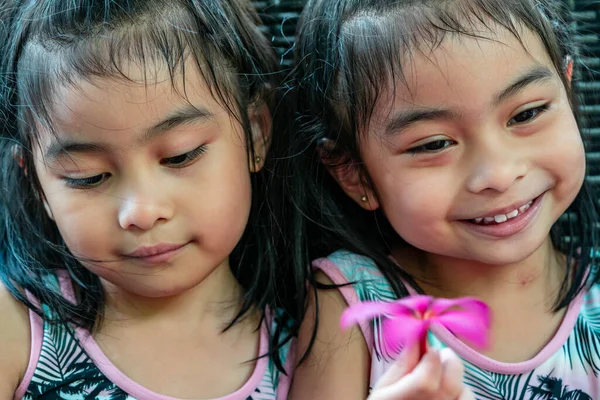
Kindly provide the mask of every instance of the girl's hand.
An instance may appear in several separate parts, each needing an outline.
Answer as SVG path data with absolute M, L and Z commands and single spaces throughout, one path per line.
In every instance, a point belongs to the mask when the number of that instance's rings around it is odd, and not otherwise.
M 462 362 L 453 351 L 447 348 L 440 351 L 430 350 L 419 360 L 419 353 L 418 346 L 412 346 L 411 348 L 405 349 L 398 360 L 380 379 L 367 400 L 475 400 L 474 396 L 469 389 L 461 382 L 465 371 Z

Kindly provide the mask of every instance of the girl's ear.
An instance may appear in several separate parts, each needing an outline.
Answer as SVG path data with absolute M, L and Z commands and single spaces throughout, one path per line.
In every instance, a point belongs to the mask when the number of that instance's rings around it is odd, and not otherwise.
M 370 186 L 365 180 L 359 165 L 347 155 L 335 151 L 335 143 L 330 139 L 323 139 L 318 146 L 318 151 L 321 162 L 324 164 L 330 174 L 338 183 L 344 192 L 360 206 L 366 210 L 373 211 L 379 208 L 379 202 L 377 196 Z
M 15 161 L 23 171 L 23 172 L 27 177 L 27 168 L 26 170 L 22 149 L 17 145 L 13 145 L 12 148 L 12 154 Z
M 15 145 L 12 150 L 14 160 L 23 171 L 26 177 L 28 173 L 25 163 L 22 150 L 19 146 Z M 36 194 L 42 202 L 45 210 L 48 216 L 52 220 L 54 220 L 53 214 L 44 194 L 37 192 Z
M 49 218 L 54 221 L 54 219 L 53 214 L 49 205 L 44 195 L 41 195 L 41 199 L 43 203 L 44 207 L 45 210 Z
M 572 57 L 568 56 L 566 62 L 565 72 L 568 82 L 571 83 L 572 81 L 574 64 L 573 59 Z
M 254 173 L 259 172 L 264 165 L 265 159 L 271 143 L 272 125 L 272 117 L 269 108 L 265 102 L 259 102 L 261 103 L 251 105 L 248 110 L 248 114 L 252 135 L 254 154 L 254 160 L 250 160 L 250 171 Z

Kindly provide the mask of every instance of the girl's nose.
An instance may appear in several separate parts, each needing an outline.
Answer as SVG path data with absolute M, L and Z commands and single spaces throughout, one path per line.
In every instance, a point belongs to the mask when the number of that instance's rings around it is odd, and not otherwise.
M 475 150 L 474 162 L 472 163 L 466 185 L 468 190 L 473 193 L 480 193 L 486 191 L 505 192 L 512 187 L 512 185 L 527 174 L 527 163 L 520 151 L 512 146 L 510 142 L 503 143 L 502 140 L 496 140 L 492 143 L 480 143 Z
M 122 229 L 131 229 L 150 230 L 160 221 L 166 221 L 172 218 L 173 214 L 173 207 L 170 203 L 168 194 L 155 188 L 144 187 L 137 190 L 131 190 L 123 199 L 120 206 L 118 217 L 120 225 Z

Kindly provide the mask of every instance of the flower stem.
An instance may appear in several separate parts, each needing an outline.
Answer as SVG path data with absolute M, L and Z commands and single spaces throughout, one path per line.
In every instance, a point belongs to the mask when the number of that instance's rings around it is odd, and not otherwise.
M 420 356 L 419 354 L 419 359 L 423 357 L 427 351 L 427 346 L 428 348 L 427 341 L 427 330 L 422 336 L 419 341 L 419 350 Z

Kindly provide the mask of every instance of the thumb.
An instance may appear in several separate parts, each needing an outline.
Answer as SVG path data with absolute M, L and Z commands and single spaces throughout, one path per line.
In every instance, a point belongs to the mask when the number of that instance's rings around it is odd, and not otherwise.
M 414 344 L 404 348 L 399 357 L 378 381 L 373 389 L 387 387 L 388 386 L 396 382 L 409 373 L 412 372 L 419 362 L 421 357 L 418 344 Z

